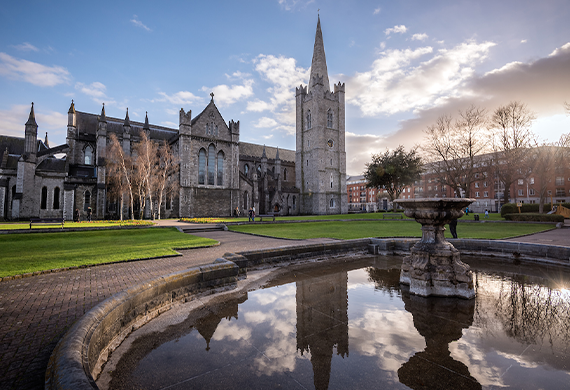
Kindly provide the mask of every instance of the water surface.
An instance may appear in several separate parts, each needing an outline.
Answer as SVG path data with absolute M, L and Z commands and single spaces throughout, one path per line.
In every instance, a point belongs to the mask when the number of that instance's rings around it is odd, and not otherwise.
M 530 265 L 516 266 L 464 257 L 474 271 L 477 297 L 473 300 L 450 298 L 423 298 L 410 295 L 399 283 L 400 257 L 372 257 L 341 264 L 320 264 L 309 267 L 295 267 L 263 289 L 234 295 L 224 303 L 195 311 L 185 321 L 137 339 L 118 363 L 110 384 L 113 389 L 184 389 L 188 388 L 237 389 L 297 388 L 302 389 L 368 389 L 372 388 L 453 389 L 507 388 L 526 389 L 570 389 L 570 274 L 562 269 Z

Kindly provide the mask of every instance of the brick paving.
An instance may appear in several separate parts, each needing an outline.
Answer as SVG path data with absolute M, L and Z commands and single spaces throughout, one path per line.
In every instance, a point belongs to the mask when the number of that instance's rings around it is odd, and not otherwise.
M 219 240 L 222 245 L 214 247 L 180 251 L 183 256 L 97 266 L 71 270 L 0 282 L 0 389 L 41 389 L 44 385 L 44 375 L 50 355 L 58 341 L 74 322 L 97 304 L 116 293 L 135 285 L 169 273 L 179 271 L 197 265 L 210 263 L 225 253 L 284 246 L 298 245 L 300 241 L 274 239 L 221 231 L 196 234 Z M 307 240 L 311 242 L 322 242 L 331 240 Z

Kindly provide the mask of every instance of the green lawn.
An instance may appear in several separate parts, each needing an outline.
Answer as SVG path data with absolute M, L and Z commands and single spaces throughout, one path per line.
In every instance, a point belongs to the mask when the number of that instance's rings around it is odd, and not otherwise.
M 340 239 L 351 239 L 371 237 L 421 237 L 421 225 L 414 221 L 392 221 L 385 220 L 381 221 L 315 222 L 282 224 L 253 224 L 229 226 L 229 230 L 283 238 L 301 239 L 308 238 L 320 238 L 324 237 Z M 457 229 L 459 238 L 501 239 L 553 229 L 553 225 L 542 224 L 514 223 L 459 223 Z M 445 236 L 451 238 L 451 234 L 446 229 Z
M 20 274 L 38 271 L 82 265 L 89 265 L 103 263 L 162 256 L 176 253 L 174 249 L 184 249 L 193 247 L 215 245 L 217 241 L 181 233 L 175 228 L 153 228 L 151 229 L 104 230 L 77 232 L 18 234 L 8 234 L 0 235 L 0 277 Z
M 307 221 L 330 220 L 347 220 L 358 219 L 383 220 L 383 215 L 386 213 L 360 213 L 356 214 L 337 214 L 333 215 L 289 216 L 280 216 L 276 217 L 276 221 Z M 186 219 L 186 222 L 201 223 L 220 223 L 243 222 L 247 222 L 249 217 L 241 217 L 237 218 L 233 217 L 221 217 L 219 218 L 202 218 Z M 497 221 L 504 221 L 504 220 L 499 213 L 490 213 L 488 220 Z M 464 215 L 461 219 L 468 220 L 474 220 L 474 216 L 472 212 L 468 216 Z M 480 220 L 484 220 L 484 213 L 479 213 Z M 402 215 L 403 219 L 410 219 L 402 213 L 398 213 Z M 391 220 L 388 217 L 384 220 Z M 259 220 L 257 216 L 256 221 Z
M 76 222 L 66 221 L 64 224 L 64 229 L 75 228 L 109 227 L 122 226 L 146 226 L 153 225 L 153 222 L 148 220 L 133 220 L 135 221 L 128 220 L 120 221 L 95 221 L 89 222 L 85 221 L 81 222 Z M 29 222 L 8 222 L 6 223 L 0 223 L 0 230 L 16 230 L 20 229 L 29 230 Z M 31 229 L 60 228 L 61 224 L 34 224 Z

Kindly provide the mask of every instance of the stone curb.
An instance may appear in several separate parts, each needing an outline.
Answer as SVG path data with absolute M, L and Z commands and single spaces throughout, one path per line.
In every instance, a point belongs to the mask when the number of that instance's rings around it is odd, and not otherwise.
M 463 239 L 447 239 L 463 255 L 471 255 L 506 258 L 516 261 L 521 260 L 535 262 L 570 266 L 570 247 L 499 240 Z M 373 254 L 394 255 L 400 255 L 409 253 L 410 249 L 419 239 L 381 239 L 377 238 L 372 240 L 369 248 L 369 253 Z

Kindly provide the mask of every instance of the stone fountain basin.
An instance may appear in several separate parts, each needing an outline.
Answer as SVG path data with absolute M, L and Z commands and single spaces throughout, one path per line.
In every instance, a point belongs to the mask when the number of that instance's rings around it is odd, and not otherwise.
M 440 199 L 420 198 L 416 199 L 396 200 L 395 202 L 405 209 L 404 214 L 409 217 L 414 219 L 423 225 L 427 224 L 444 225 L 464 215 L 463 209 L 477 200 L 470 198 L 444 198 Z

